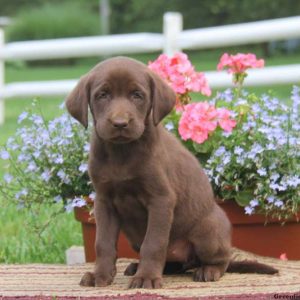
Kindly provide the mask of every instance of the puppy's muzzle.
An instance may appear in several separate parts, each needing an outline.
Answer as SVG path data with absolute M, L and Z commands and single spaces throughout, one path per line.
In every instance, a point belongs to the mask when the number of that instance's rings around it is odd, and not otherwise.
M 128 127 L 129 121 L 127 118 L 123 118 L 119 117 L 120 118 L 116 118 L 112 120 L 110 120 L 112 124 L 113 127 L 117 129 L 126 129 L 124 128 Z
M 114 129 L 120 130 L 125 129 L 127 128 L 129 124 L 131 119 L 130 118 L 129 113 L 125 113 L 124 112 L 120 113 L 116 113 L 111 115 L 109 119 L 109 121 Z

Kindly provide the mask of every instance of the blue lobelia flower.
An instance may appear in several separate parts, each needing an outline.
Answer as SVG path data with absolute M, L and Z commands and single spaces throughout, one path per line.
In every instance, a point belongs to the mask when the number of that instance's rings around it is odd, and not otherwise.
M 254 208 L 249 206 L 247 206 L 243 209 L 245 210 L 245 214 L 251 215 L 254 211 Z
M 224 131 L 222 132 L 222 136 L 227 138 L 231 136 L 232 134 L 232 132 L 228 132 Z
M 62 198 L 59 194 L 58 196 L 55 196 L 54 199 L 55 203 L 61 203 L 63 199 Z
M 32 121 L 33 121 L 34 124 L 38 126 L 42 125 L 44 122 L 42 117 L 38 115 L 33 114 L 29 119 Z
M 65 184 L 69 184 L 71 181 L 69 177 L 63 170 L 59 170 L 57 173 L 57 175 Z
M 275 206 L 278 207 L 282 207 L 284 203 L 282 202 L 284 201 L 278 200 L 277 199 L 274 203 Z
M 62 155 L 59 155 L 54 158 L 54 163 L 59 164 L 63 164 L 64 160 Z
M 50 180 L 51 176 L 51 171 L 48 169 L 47 169 L 41 174 L 41 178 L 46 182 L 48 182 Z
M 223 92 L 218 92 L 216 98 L 216 100 L 223 100 L 228 103 L 232 102 L 233 98 L 233 93 L 231 89 L 227 89 Z
M 65 102 L 63 102 L 59 105 L 59 109 L 63 110 L 65 107 Z
M 250 204 L 250 207 L 255 207 L 259 205 L 259 201 L 256 199 L 252 199 L 249 204 Z
M 13 176 L 12 175 L 7 173 L 8 174 L 3 175 L 5 176 L 3 177 L 5 182 L 8 183 L 12 182 L 13 178 Z
M 229 163 L 230 163 L 231 159 L 231 154 L 230 153 L 226 153 L 223 157 L 223 164 L 226 165 Z
M 270 180 L 274 182 L 276 182 L 280 177 L 281 176 L 277 173 L 272 173 L 271 177 L 270 175 Z
M 267 146 L 267 150 L 276 150 L 276 146 L 272 143 L 269 143 Z
M 67 203 L 64 207 L 66 212 L 68 213 L 72 212 L 74 208 L 72 204 L 72 200 L 70 198 L 69 200 L 68 198 Z
M 257 173 L 261 176 L 266 176 L 267 174 L 267 172 L 265 168 L 261 168 L 257 170 Z
M 84 163 L 80 165 L 78 169 L 79 169 L 80 172 L 85 173 L 88 169 L 88 164 Z
M 239 155 L 243 153 L 244 151 L 244 149 L 243 148 L 239 146 L 235 146 L 234 150 L 234 154 Z
M 298 176 L 293 176 L 289 177 L 286 181 L 286 184 L 291 187 L 298 187 L 296 186 L 300 185 L 300 177 Z
M 90 150 L 90 143 L 86 143 L 84 146 L 84 150 L 85 152 L 89 152 Z
M 273 182 L 269 184 L 269 186 L 271 189 L 277 191 L 275 190 L 279 190 L 280 185 L 276 183 L 273 183 Z
M 220 157 L 221 156 L 226 152 L 226 148 L 224 146 L 220 146 L 215 152 L 214 154 L 216 157 Z
M 94 192 L 93 192 L 89 194 L 89 198 L 93 201 L 94 201 L 96 197 L 96 193 Z
M 165 128 L 169 131 L 173 130 L 174 128 L 174 126 L 173 122 L 169 121 L 171 122 L 167 122 L 169 123 L 165 124 Z
M 82 198 L 81 197 L 78 197 L 74 198 L 71 205 L 73 206 L 71 207 L 82 207 L 86 205 L 86 201 Z
M 29 172 L 34 171 L 38 170 L 37 169 L 37 166 L 35 162 L 33 161 L 31 162 L 30 162 L 27 168 L 27 169 Z
M 28 112 L 23 112 L 19 115 L 18 120 L 18 124 L 19 124 L 28 117 Z
M 266 197 L 268 198 L 266 199 L 268 203 L 270 203 L 271 204 L 272 202 L 273 204 L 276 199 L 274 196 L 268 196 L 270 197 Z
M 3 149 L 0 153 L 0 158 L 4 160 L 8 160 L 10 157 L 10 155 L 8 151 L 4 150 Z

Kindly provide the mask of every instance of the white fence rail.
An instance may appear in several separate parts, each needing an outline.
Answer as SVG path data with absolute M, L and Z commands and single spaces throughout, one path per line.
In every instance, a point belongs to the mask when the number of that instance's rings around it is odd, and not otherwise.
M 300 37 L 300 16 L 292 17 L 277 19 L 253 22 L 240 24 L 228 25 L 199 29 L 186 30 L 180 35 L 178 43 L 182 49 L 218 48 L 221 47 L 264 42 L 267 41 L 286 40 Z
M 0 59 L 11 60 L 27 60 L 50 59 L 64 58 L 81 57 L 104 55 L 115 55 L 135 53 L 142 53 L 160 51 L 163 45 L 162 34 L 146 33 L 137 33 L 135 34 L 125 34 L 105 36 L 72 38 L 59 39 L 53 40 L 14 42 L 5 45 L 0 54 Z
M 300 38 L 300 16 L 271 20 L 190 30 L 182 30 L 182 16 L 178 13 L 165 13 L 164 18 L 163 34 L 147 33 L 125 34 L 105 36 L 61 39 L 37 41 L 16 42 L 4 44 L 4 31 L 0 27 L 0 124 L 4 124 L 4 99 L 16 97 L 43 96 L 64 96 L 75 86 L 77 80 L 69 80 L 34 82 L 24 82 L 4 84 L 4 62 L 14 60 L 26 60 L 49 59 L 106 55 L 114 55 L 163 51 L 170 56 L 178 50 L 193 49 L 216 48 L 220 47 L 296 38 Z M 294 65 L 271 67 L 250 71 L 251 75 L 246 80 L 246 85 L 300 83 L 300 64 Z M 230 76 L 222 72 L 206 72 L 210 87 L 224 87 L 232 85 Z
M 78 80 L 51 80 L 51 81 L 20 83 L 15 83 L 7 84 L 4 93 L 4 98 L 11 99 L 17 97 L 33 97 L 37 95 L 42 96 L 62 96 L 68 94 L 75 86 Z M 245 81 L 244 86 L 257 86 L 277 84 L 291 84 L 300 82 L 300 64 L 296 64 L 294 65 L 269 67 L 262 69 L 254 69 L 248 71 L 249 75 Z M 231 76 L 224 72 L 219 72 L 209 71 L 204 73 L 211 87 L 218 88 L 227 87 L 232 85 L 232 81 Z M 297 82 L 294 78 L 298 78 Z M 289 75 L 293 74 L 293 76 Z

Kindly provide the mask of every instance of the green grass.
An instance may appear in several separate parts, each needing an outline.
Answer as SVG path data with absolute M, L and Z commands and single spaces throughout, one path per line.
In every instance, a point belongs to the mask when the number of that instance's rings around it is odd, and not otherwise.
M 65 250 L 74 245 L 82 245 L 82 240 L 80 223 L 75 220 L 73 214 L 62 214 L 58 217 L 52 220 L 47 228 L 40 237 L 29 224 L 32 217 L 29 212 L 22 210 L 18 210 L 13 203 L 10 203 L 0 196 L 0 263 L 27 263 L 32 262 L 57 263 L 61 263 L 65 261 Z M 30 106 L 32 99 L 19 100 L 6 101 L 6 120 L 5 125 L 1 128 L 0 143 L 3 145 L 9 136 L 15 133 L 17 125 L 17 119 L 20 113 Z M 50 119 L 58 115 L 58 107 L 63 99 L 56 99 L 46 98 L 42 100 L 43 110 L 47 119 Z M 44 210 L 36 217 L 35 222 L 43 225 L 53 210 L 49 207 Z M 0 160 L 0 181 L 4 172 L 4 162 Z
M 64 214 L 51 222 L 47 229 L 40 238 L 30 227 L 25 225 L 32 217 L 29 212 L 19 210 L 11 203 L 7 203 L 4 198 L 0 198 L 0 262 L 11 263 L 48 262 L 49 263 L 64 262 L 65 250 L 73 244 L 81 244 L 81 231 L 80 224 L 75 221 L 72 214 Z M 8 65 L 6 71 L 6 82 L 41 80 L 53 80 L 78 78 L 89 70 L 100 59 L 96 58 L 90 59 L 82 59 L 78 64 L 71 66 L 33 67 L 29 68 L 21 64 L 17 65 Z M 6 102 L 6 122 L 0 129 L 0 145 L 4 144 L 9 136 L 13 135 L 17 127 L 17 119 L 20 113 L 30 106 L 32 99 L 11 99 Z M 191 52 L 190 57 L 197 70 L 216 70 L 216 65 L 223 51 L 206 51 L 204 52 Z M 59 114 L 58 106 L 64 99 L 57 97 L 55 98 L 44 98 L 41 100 L 42 108 L 47 119 L 51 119 Z M 278 97 L 286 99 L 289 95 L 291 90 L 291 85 L 283 85 L 279 86 L 268 86 L 249 89 L 259 93 L 263 93 L 272 88 Z M 298 63 L 300 59 L 300 54 L 296 54 L 289 56 L 281 56 L 268 59 L 266 65 L 277 65 Z M 41 212 L 36 221 L 43 223 L 51 213 L 51 209 L 45 207 L 45 210 Z M 158 54 L 152 54 L 150 55 L 137 55 L 133 57 L 146 63 L 150 60 L 154 60 Z M 0 161 L 0 181 L 4 173 L 3 162 Z M 261 53 L 256 54 L 261 58 Z
M 82 240 L 80 223 L 75 220 L 73 214 L 62 214 L 51 222 L 46 230 L 40 237 L 29 225 L 29 222 L 32 217 L 29 212 L 17 209 L 14 204 L 10 203 L 0 196 L 0 263 L 27 263 L 31 262 L 56 263 L 63 263 L 65 260 L 65 250 L 74 245 L 82 245 Z M 31 105 L 32 99 L 19 99 L 6 102 L 6 120 L 5 124 L 0 130 L 0 144 L 3 145 L 9 136 L 15 133 L 17 125 L 17 119 L 20 113 Z M 42 98 L 44 114 L 48 120 L 58 115 L 59 111 L 58 106 L 64 99 Z M 51 213 L 52 208 L 45 208 L 35 220 L 36 223 L 43 224 Z M 0 181 L 4 172 L 4 162 L 0 160 Z
M 2 200 L 1 202 L 0 219 L 0 263 L 36 263 L 40 262 L 47 263 L 61 263 L 65 261 L 65 250 L 75 244 L 79 246 L 82 242 L 80 223 L 75 221 L 73 214 L 64 214 L 57 218 L 52 220 L 46 230 L 40 235 L 33 230 L 29 223 L 32 217 L 28 212 L 21 210 L 17 210 L 13 204 L 9 204 Z M 45 208 L 34 221 L 43 224 L 51 213 L 51 209 Z

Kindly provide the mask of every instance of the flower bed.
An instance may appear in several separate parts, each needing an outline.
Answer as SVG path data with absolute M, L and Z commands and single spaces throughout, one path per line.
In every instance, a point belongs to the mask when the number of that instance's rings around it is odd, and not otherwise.
M 245 207 L 245 214 L 263 213 L 268 217 L 278 218 L 283 221 L 297 215 L 300 208 L 300 91 L 296 86 L 292 89 L 291 99 L 292 105 L 288 106 L 278 99 L 270 94 L 259 96 L 248 92 L 242 88 L 247 75 L 246 70 L 250 68 L 264 66 L 264 61 L 256 58 L 254 54 L 245 54 L 229 55 L 225 53 L 218 64 L 218 69 L 227 68 L 229 73 L 233 74 L 233 80 L 235 88 L 219 92 L 213 97 L 204 102 L 196 103 L 191 103 L 190 92 L 200 92 L 206 96 L 211 93 L 206 82 L 205 76 L 196 72 L 185 54 L 178 54 L 171 58 L 162 55 L 148 66 L 167 80 L 177 93 L 177 100 L 176 109 L 167 119 L 167 128 L 179 137 L 187 148 L 197 156 L 204 167 L 211 181 L 216 195 L 221 199 L 235 200 L 238 204 Z
M 219 92 L 212 92 L 203 73 L 197 73 L 185 54 L 179 53 L 170 58 L 162 54 L 156 61 L 149 63 L 149 67 L 165 79 L 177 93 L 177 101 L 175 109 L 165 120 L 165 127 L 179 137 L 183 144 L 199 158 L 211 181 L 217 197 L 231 201 L 235 201 L 244 208 L 246 214 L 262 213 L 267 217 L 279 218 L 282 222 L 293 216 L 297 216 L 300 203 L 300 120 L 299 116 L 300 106 L 299 88 L 295 86 L 292 91 L 291 102 L 289 106 L 270 94 L 259 96 L 242 89 L 247 76 L 246 70 L 252 67 L 263 67 L 263 60 L 257 60 L 253 54 L 223 55 L 217 69 L 227 68 L 233 75 L 234 88 Z M 7 144 L 0 152 L 0 157 L 8 163 L 5 176 L 0 183 L 0 190 L 5 198 L 15 202 L 18 207 L 38 211 L 38 207 L 46 205 L 55 205 L 57 209 L 55 214 L 65 211 L 70 211 L 74 206 L 85 206 L 84 196 L 94 196 L 87 172 L 87 162 L 90 130 L 86 131 L 79 124 L 64 113 L 59 117 L 48 122 L 43 117 L 37 101 L 34 106 L 19 116 L 20 127 L 14 136 L 8 140 Z M 206 96 L 206 100 L 198 103 L 192 102 L 191 92 L 199 92 Z

